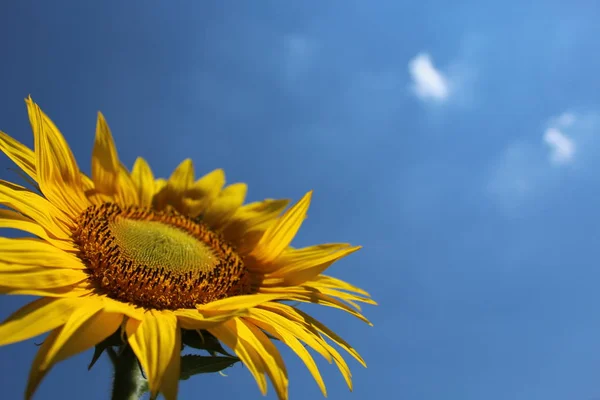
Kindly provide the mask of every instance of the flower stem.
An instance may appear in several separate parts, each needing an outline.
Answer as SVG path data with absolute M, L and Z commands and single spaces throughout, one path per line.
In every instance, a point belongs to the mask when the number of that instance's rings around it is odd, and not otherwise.
M 128 346 L 118 355 L 110 346 L 107 350 L 113 364 L 115 372 L 114 376 L 112 396 L 112 400 L 139 400 L 143 394 L 147 391 L 147 381 L 142 375 L 141 370 L 136 357 L 130 347 Z

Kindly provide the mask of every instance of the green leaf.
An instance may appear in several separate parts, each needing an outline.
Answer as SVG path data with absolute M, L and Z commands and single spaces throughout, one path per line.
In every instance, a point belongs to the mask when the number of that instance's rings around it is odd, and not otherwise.
M 186 380 L 192 376 L 205 373 L 213 373 L 221 371 L 231 366 L 240 360 L 236 357 L 231 357 L 190 355 L 186 355 L 181 357 L 181 365 L 180 380 Z
M 226 351 L 222 346 L 218 339 L 208 332 L 206 331 L 186 330 L 182 330 L 182 343 L 190 347 L 201 350 L 205 350 L 214 356 L 218 353 L 230 357 L 234 357 Z

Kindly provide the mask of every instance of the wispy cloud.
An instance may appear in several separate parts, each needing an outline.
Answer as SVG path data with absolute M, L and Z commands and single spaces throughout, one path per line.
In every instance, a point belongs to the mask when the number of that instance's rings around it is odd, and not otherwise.
M 507 146 L 493 165 L 486 186 L 487 190 L 502 205 L 509 208 L 513 208 L 538 195 L 566 181 L 559 179 L 572 173 L 581 174 L 588 170 L 589 163 L 596 158 L 600 143 L 596 138 L 600 125 L 600 119 L 597 113 L 580 113 L 566 112 L 549 119 L 544 130 L 529 139 L 525 138 L 517 140 Z M 565 168 L 568 166 L 576 166 L 576 168 Z
M 295 35 L 288 35 L 283 38 L 283 55 L 282 59 L 283 63 L 283 71 L 284 77 L 288 83 L 296 83 L 302 76 L 312 65 L 317 47 L 314 41 L 303 35 L 293 34 Z
M 556 117 L 551 118 L 548 127 L 545 132 L 543 138 L 544 143 L 550 148 L 550 152 L 549 159 L 552 164 L 559 166 L 571 163 L 574 159 L 576 151 L 576 146 L 574 140 L 564 132 L 566 130 L 570 130 L 578 122 L 575 114 L 570 112 L 566 112 Z
M 544 134 L 543 141 L 551 148 L 550 161 L 556 165 L 561 165 L 569 163 L 573 160 L 575 153 L 575 145 L 572 139 L 567 136 L 557 128 L 548 128 Z
M 416 96 L 425 101 L 431 100 L 441 102 L 447 100 L 450 94 L 450 84 L 447 76 L 434 66 L 430 55 L 426 53 L 420 53 L 409 62 L 408 67 L 412 82 L 412 89 Z

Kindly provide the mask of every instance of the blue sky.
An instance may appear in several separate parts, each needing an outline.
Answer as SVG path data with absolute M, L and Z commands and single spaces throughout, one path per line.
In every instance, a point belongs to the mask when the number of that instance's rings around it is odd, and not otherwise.
M 211 2 L 126 1 L 122 2 L 3 2 L 0 6 L 0 129 L 31 145 L 32 139 L 23 99 L 30 93 L 61 129 L 84 169 L 88 172 L 97 110 L 104 112 L 116 139 L 121 159 L 130 167 L 138 154 L 149 160 L 156 174 L 166 177 L 183 158 L 192 157 L 198 172 L 224 167 L 229 180 L 249 183 L 249 201 L 270 197 L 298 198 L 314 188 L 313 204 L 295 245 L 345 241 L 365 247 L 328 271 L 368 290 L 381 305 L 364 310 L 375 326 L 371 328 L 338 311 L 315 309 L 316 314 L 357 348 L 368 362 L 368 370 L 351 362 L 356 390 L 350 394 L 336 368 L 320 361 L 330 399 L 396 398 L 411 400 L 563 400 L 600 398 L 600 321 L 599 214 L 600 97 L 599 6 L 594 2 L 441 1 Z M 110 372 L 104 359 L 89 373 L 86 368 L 91 352 L 59 364 L 42 383 L 36 398 L 108 399 Z M 228 377 L 206 375 L 181 384 L 181 398 L 261 398 L 255 383 L 244 367 L 228 369 Z M 21 398 L 35 349 L 34 340 L 0 349 L 0 384 L 6 399 Z M 283 352 L 291 374 L 290 399 L 319 398 L 320 391 L 300 362 L 289 352 Z M 28 298 L 0 297 L 0 317 L 6 317 Z M 5 156 L 0 161 L 3 179 L 16 179 Z

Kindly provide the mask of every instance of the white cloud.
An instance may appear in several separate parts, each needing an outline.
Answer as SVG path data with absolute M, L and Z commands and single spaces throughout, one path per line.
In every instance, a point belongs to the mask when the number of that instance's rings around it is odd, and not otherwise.
M 566 164 L 572 161 L 575 154 L 575 145 L 572 139 L 567 136 L 557 128 L 548 128 L 545 133 L 543 139 L 546 144 L 551 148 L 550 160 L 553 164 L 558 165 Z
M 594 174 L 596 169 L 591 165 L 597 163 L 600 146 L 598 135 L 600 128 L 600 115 L 595 112 L 565 112 L 549 119 L 544 130 L 539 131 L 513 141 L 501 152 L 498 158 L 491 166 L 486 184 L 486 190 L 503 208 L 513 209 L 533 200 L 546 198 L 543 194 L 569 182 L 568 177 Z M 561 168 L 551 168 L 552 165 Z
M 433 65 L 430 55 L 426 53 L 420 53 L 408 63 L 408 67 L 412 80 L 412 88 L 414 92 L 420 99 L 425 100 L 445 101 L 450 96 L 450 84 L 447 77 Z

